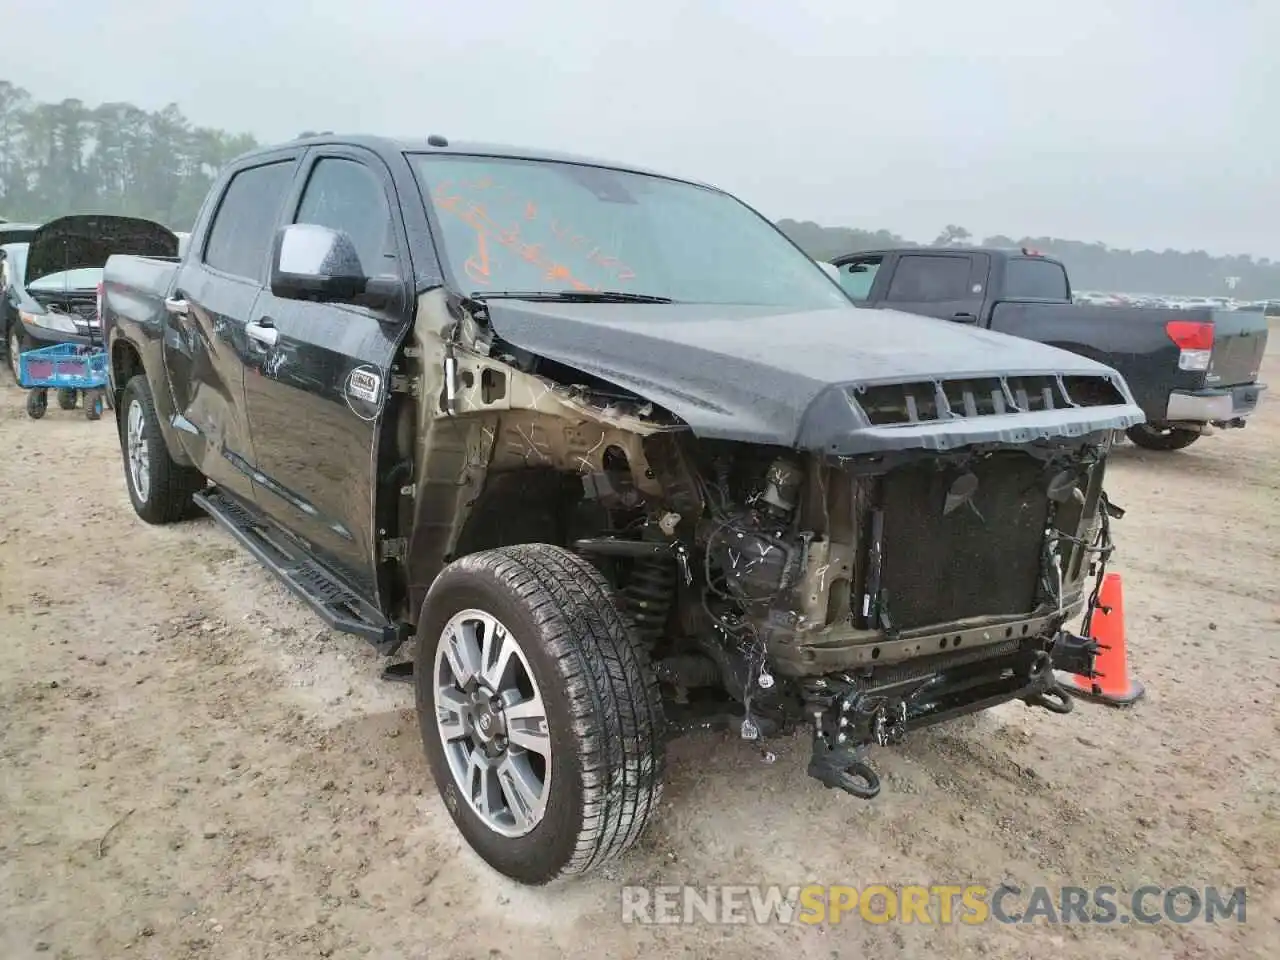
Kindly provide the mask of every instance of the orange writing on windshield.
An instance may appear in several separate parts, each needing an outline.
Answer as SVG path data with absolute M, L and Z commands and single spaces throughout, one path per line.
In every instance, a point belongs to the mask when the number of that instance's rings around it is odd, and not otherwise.
M 478 283 L 485 284 L 490 283 L 490 268 L 486 236 L 483 232 L 478 232 L 476 236 L 476 252 L 464 262 L 464 269 L 470 279 Z
M 433 198 L 438 209 L 448 212 L 469 226 L 475 233 L 475 247 L 464 263 L 464 269 L 469 279 L 486 286 L 492 279 L 489 240 L 512 252 L 523 261 L 541 270 L 546 280 L 560 283 L 575 290 L 592 290 L 596 288 L 578 278 L 568 265 L 547 254 L 541 243 L 524 241 L 519 222 L 501 228 L 492 218 L 485 205 L 464 198 L 450 182 L 438 186 L 433 192 Z M 582 251 L 590 242 L 587 237 L 551 217 L 548 225 L 554 238 L 575 249 L 576 256 L 591 266 L 612 272 L 617 280 L 625 282 L 637 275 L 615 256 L 607 255 L 595 244 Z M 495 194 L 507 192 L 505 187 L 495 184 L 486 176 L 461 187 L 479 191 L 493 190 Z M 522 205 L 525 222 L 540 222 L 538 207 L 533 201 L 525 200 Z

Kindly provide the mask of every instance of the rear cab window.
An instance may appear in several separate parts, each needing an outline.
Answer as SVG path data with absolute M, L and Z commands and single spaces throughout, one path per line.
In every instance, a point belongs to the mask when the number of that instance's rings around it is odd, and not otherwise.
M 1070 290 L 1065 269 L 1060 263 L 1035 257 L 1015 257 L 1008 260 L 1005 269 L 1004 296 L 1009 299 L 1028 300 L 1068 301 L 1070 297 Z

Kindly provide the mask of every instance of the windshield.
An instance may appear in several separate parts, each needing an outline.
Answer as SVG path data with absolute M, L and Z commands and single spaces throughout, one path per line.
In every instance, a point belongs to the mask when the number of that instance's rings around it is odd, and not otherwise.
M 102 279 L 104 272 L 103 268 L 78 268 L 72 270 L 53 273 L 29 282 L 26 289 L 30 292 L 55 292 L 63 290 L 93 290 Z
M 690 303 L 771 305 L 803 310 L 848 306 L 848 300 L 818 266 L 764 219 L 730 196 L 710 189 L 657 177 L 569 163 L 515 159 L 427 154 L 410 157 L 425 194 L 429 195 L 442 231 L 443 254 L 455 285 L 471 295 L 509 291 L 544 293 L 611 291 Z

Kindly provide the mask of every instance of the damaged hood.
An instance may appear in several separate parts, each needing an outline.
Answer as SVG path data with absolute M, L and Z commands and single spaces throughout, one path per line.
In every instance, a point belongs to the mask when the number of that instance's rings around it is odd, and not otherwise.
M 515 347 L 591 374 L 659 405 L 684 421 L 697 436 L 848 454 L 918 447 L 941 450 L 981 442 L 1025 443 L 1039 438 L 1074 437 L 1100 430 L 1123 429 L 1145 420 L 1119 373 L 1095 361 L 1033 341 L 901 312 L 843 307 L 795 313 L 783 308 L 741 305 L 562 303 L 491 299 L 486 305 L 495 334 Z M 895 405 L 911 412 L 893 419 L 883 386 L 891 393 L 900 387 L 951 397 L 931 417 L 928 402 Z M 1064 388 L 1057 403 L 1036 401 L 1066 383 L 1081 386 L 1082 394 L 1072 400 Z M 966 406 L 957 396 L 971 388 L 977 392 L 977 406 Z M 1010 400 L 989 413 L 991 389 Z
M 23 281 L 24 286 L 51 274 L 83 268 L 102 268 L 110 256 L 116 254 L 171 257 L 177 256 L 178 239 L 174 233 L 158 223 L 139 218 L 107 215 L 74 215 L 60 218 L 43 225 L 30 236 Z

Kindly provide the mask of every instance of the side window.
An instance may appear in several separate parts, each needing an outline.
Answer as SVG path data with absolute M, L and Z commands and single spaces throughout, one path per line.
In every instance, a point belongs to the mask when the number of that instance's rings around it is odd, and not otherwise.
M 849 297 L 856 301 L 862 301 L 867 299 L 883 261 L 881 257 L 869 257 L 844 264 L 839 269 L 839 283 Z
M 913 302 L 935 302 L 966 299 L 970 297 L 969 289 L 970 259 L 962 256 L 944 256 L 910 255 L 901 258 L 894 273 L 886 299 L 890 301 Z
M 260 281 L 263 277 L 280 211 L 292 180 L 293 160 L 286 160 L 246 169 L 235 174 L 228 185 L 212 222 L 203 257 L 204 263 L 215 269 L 237 276 Z
M 1041 259 L 1025 258 L 1017 258 L 1007 261 L 1004 296 L 1011 299 L 1022 299 L 1063 301 L 1069 299 L 1069 291 L 1065 269 L 1057 263 Z
M 393 222 L 382 184 L 370 169 L 357 161 L 339 158 L 323 158 L 314 166 L 302 196 L 295 222 L 319 225 L 345 232 L 352 240 L 366 276 L 395 276 L 399 273 Z

